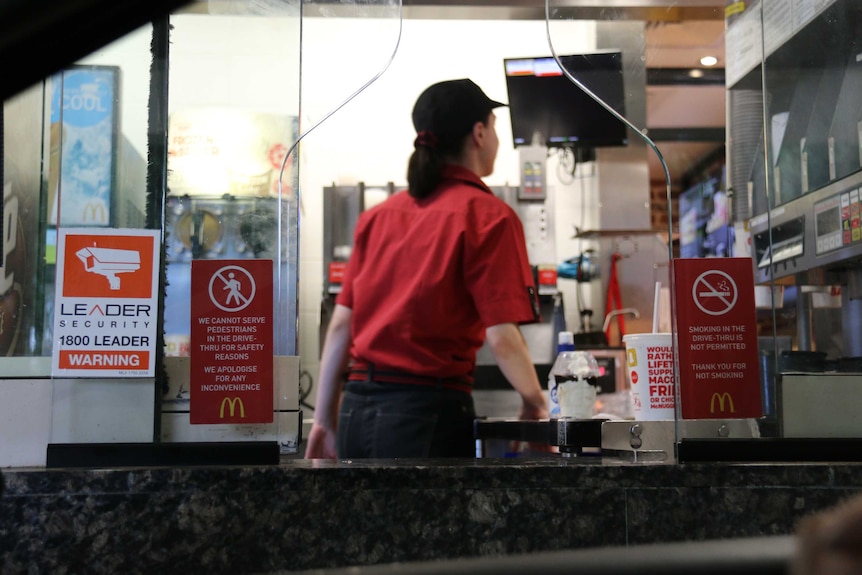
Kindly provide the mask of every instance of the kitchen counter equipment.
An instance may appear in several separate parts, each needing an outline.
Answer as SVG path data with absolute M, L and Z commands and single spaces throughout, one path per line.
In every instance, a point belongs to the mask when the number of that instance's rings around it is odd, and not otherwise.
M 632 462 L 659 462 L 674 463 L 677 459 L 675 451 L 676 424 L 675 420 L 651 421 L 639 421 L 624 419 L 615 420 L 602 418 L 586 419 L 563 418 L 526 421 L 513 418 L 477 418 L 474 423 L 477 458 L 498 457 L 512 457 L 520 454 L 554 456 L 558 454 L 546 453 L 531 449 L 525 452 L 512 452 L 512 442 L 540 444 L 557 447 L 562 457 L 599 456 L 604 459 Z M 691 437 L 745 439 L 758 436 L 756 421 L 744 419 L 730 420 L 696 420 L 680 422 L 686 434 Z
M 509 454 L 507 450 L 509 442 L 521 442 L 547 445 L 559 448 L 560 455 L 573 456 L 601 453 L 601 425 L 604 419 L 578 419 L 570 418 L 535 420 L 526 420 L 502 418 L 479 418 L 474 421 L 474 429 L 477 447 L 477 457 L 505 456 Z

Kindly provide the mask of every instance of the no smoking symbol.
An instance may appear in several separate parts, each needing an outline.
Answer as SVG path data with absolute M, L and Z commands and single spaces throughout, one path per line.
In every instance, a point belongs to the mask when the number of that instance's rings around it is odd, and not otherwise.
M 738 297 L 738 288 L 731 276 L 721 270 L 710 270 L 701 274 L 694 282 L 692 289 L 692 296 L 695 304 L 700 310 L 709 315 L 716 316 L 722 315 L 730 311 L 734 306 Z

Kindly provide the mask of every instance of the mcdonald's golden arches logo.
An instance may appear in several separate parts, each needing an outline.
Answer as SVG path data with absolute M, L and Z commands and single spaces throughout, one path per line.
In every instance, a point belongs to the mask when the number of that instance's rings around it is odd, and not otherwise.
M 715 404 L 718 403 L 719 411 L 723 413 L 725 412 L 725 402 L 729 403 L 728 404 L 730 414 L 735 412 L 733 398 L 729 392 L 722 392 L 724 393 L 714 392 L 710 402 L 710 413 L 715 413 Z
M 90 223 L 103 224 L 108 222 L 106 207 L 104 203 L 100 201 L 90 201 L 85 204 L 82 209 L 82 223 Z
M 229 417 L 234 417 L 235 415 L 237 404 L 239 407 L 239 418 L 245 418 L 245 411 L 243 402 L 240 397 L 229 398 L 225 396 L 221 403 L 219 413 L 219 417 L 223 419 L 225 416 L 225 407 L 228 406 L 229 413 Z
M 637 350 L 633 348 L 629 348 L 626 353 L 627 353 L 627 362 L 629 367 L 634 367 L 638 365 Z

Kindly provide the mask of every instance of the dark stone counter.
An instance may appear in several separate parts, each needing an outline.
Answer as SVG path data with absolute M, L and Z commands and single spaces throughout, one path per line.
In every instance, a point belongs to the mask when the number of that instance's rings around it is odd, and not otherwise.
M 0 573 L 261 573 L 469 557 L 489 557 L 591 547 L 791 534 L 798 519 L 857 493 L 862 487 L 862 464 L 630 464 L 589 459 L 545 458 L 529 459 L 489 459 L 442 461 L 317 462 L 286 458 L 278 466 L 93 469 L 4 469 L 5 490 L 0 501 Z

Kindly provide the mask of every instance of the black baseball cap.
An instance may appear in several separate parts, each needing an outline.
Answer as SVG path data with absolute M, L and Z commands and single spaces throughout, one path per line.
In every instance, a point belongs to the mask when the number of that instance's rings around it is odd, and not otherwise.
M 474 82 L 468 79 L 456 79 L 437 83 L 426 88 L 418 98 L 413 108 L 412 119 L 417 132 L 429 131 L 439 138 L 457 138 L 469 132 L 477 121 L 485 121 L 492 109 L 507 105 L 490 99 Z

